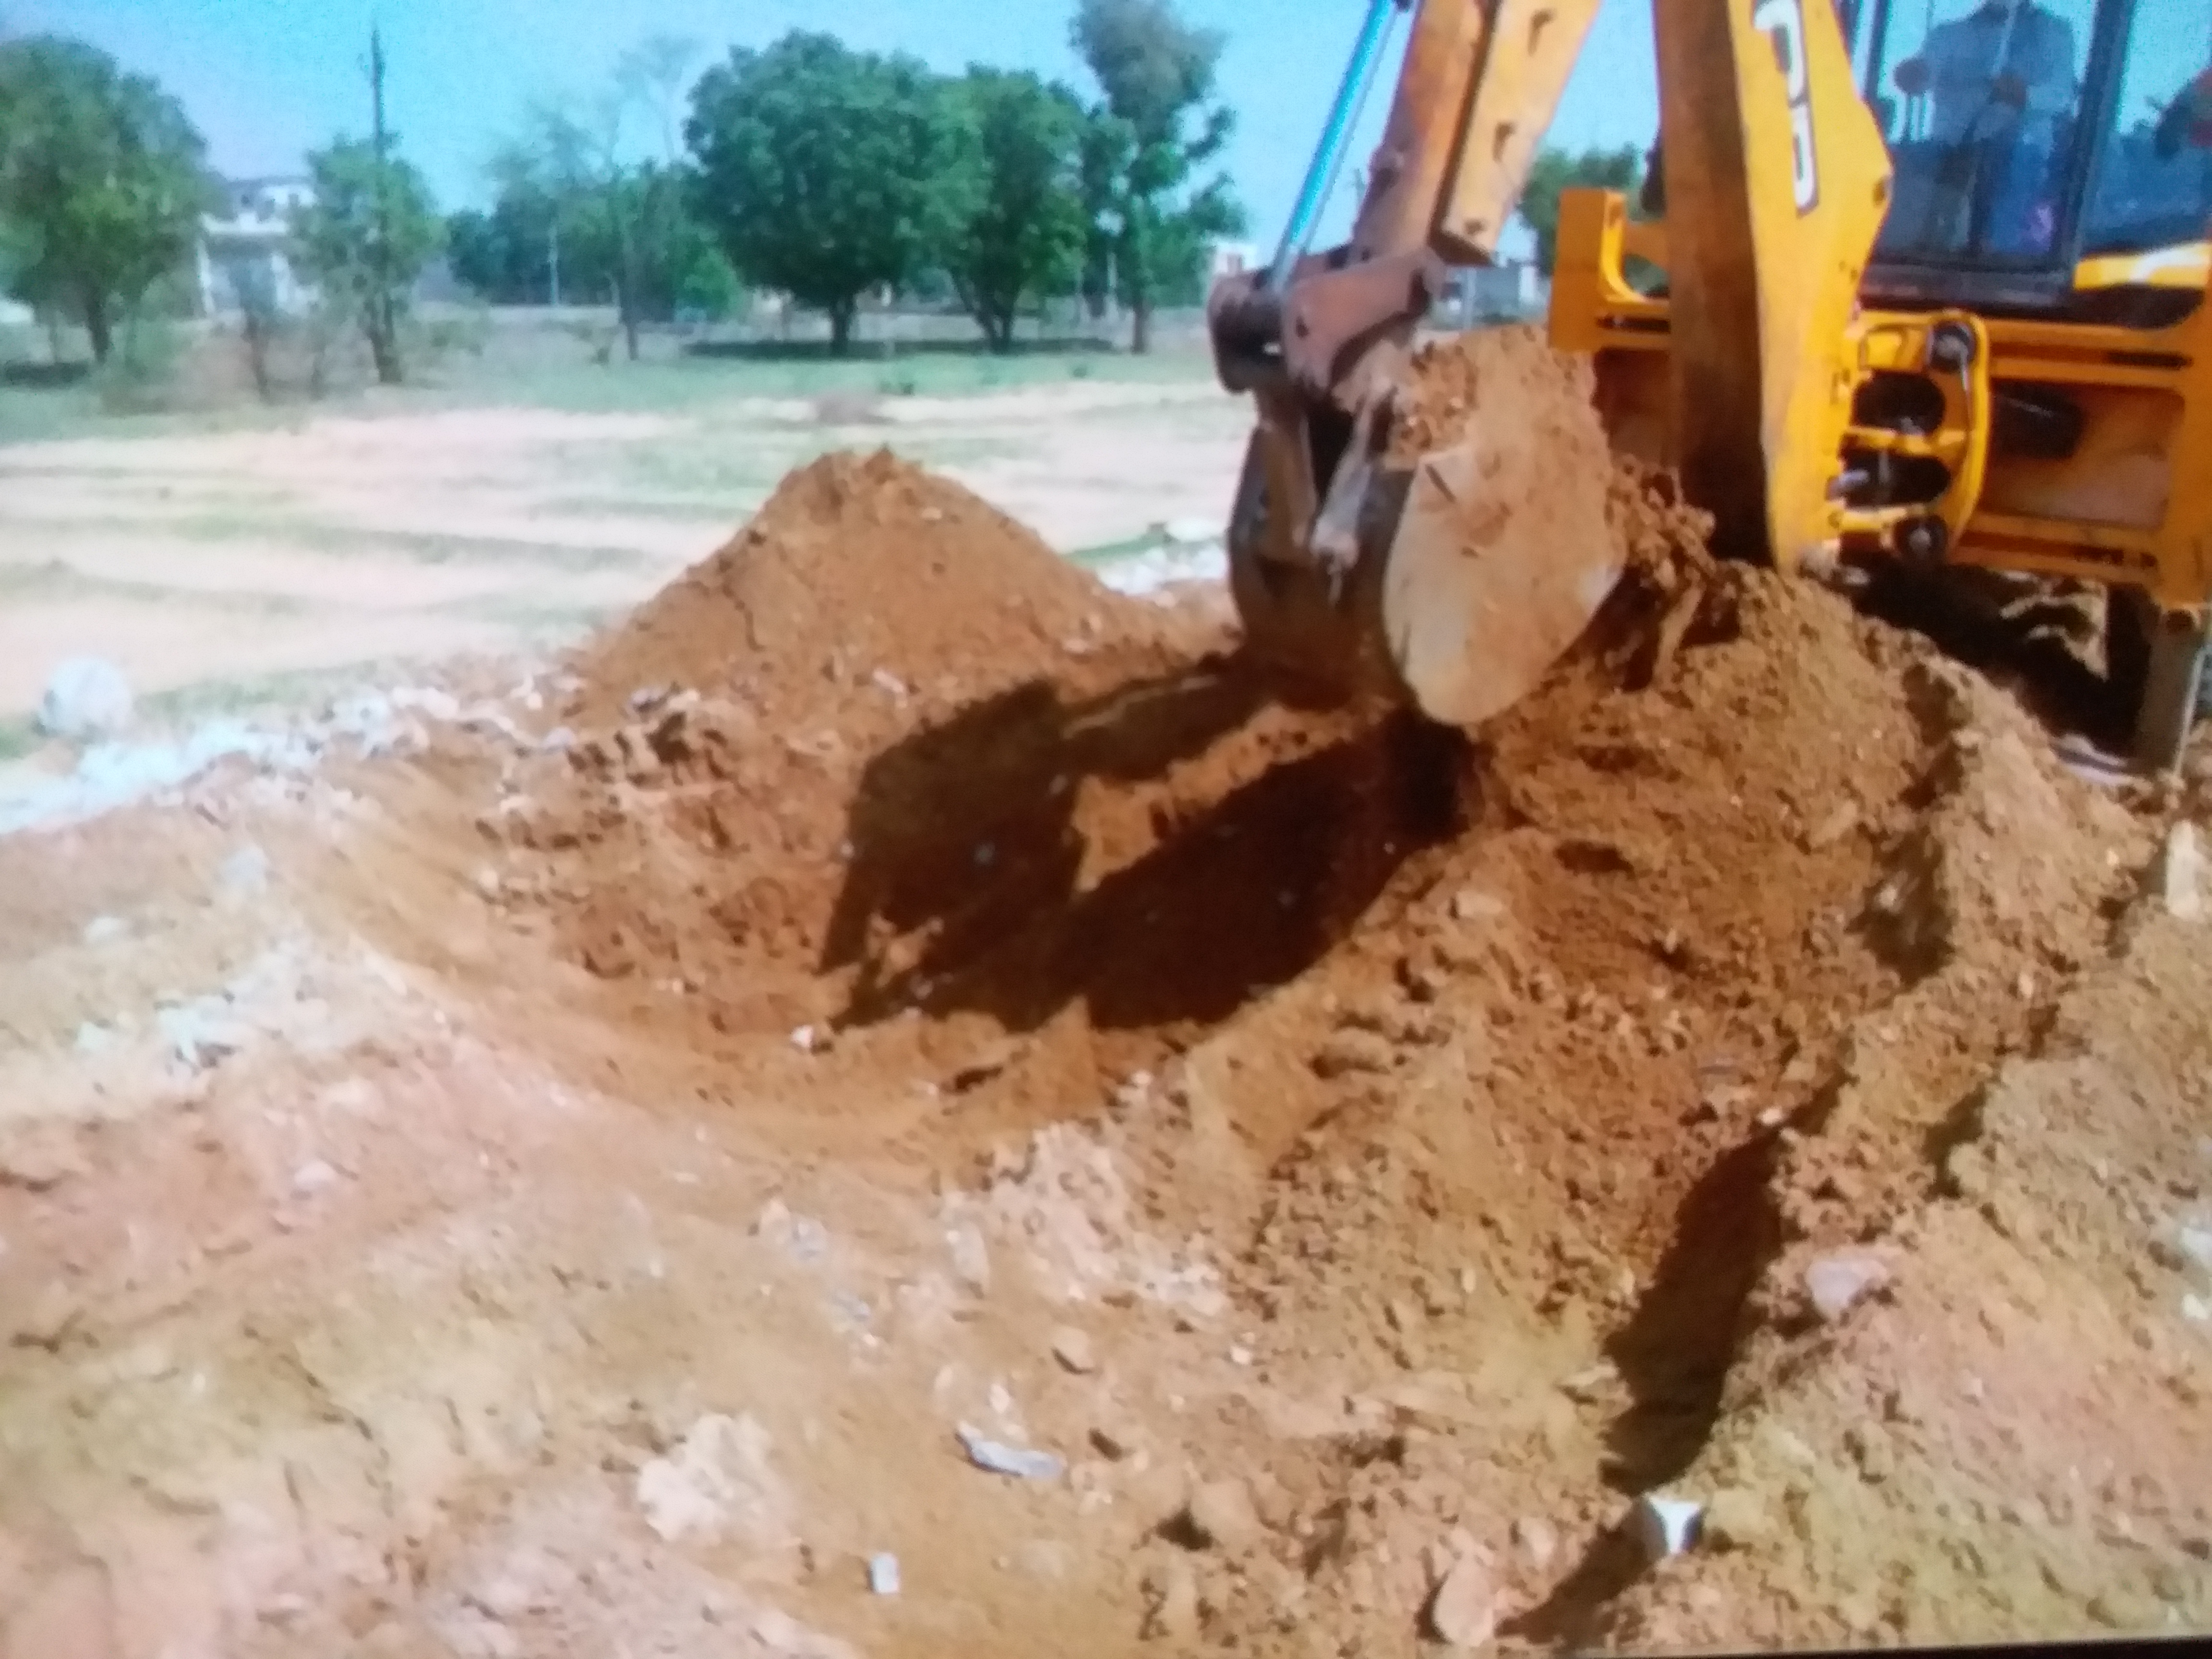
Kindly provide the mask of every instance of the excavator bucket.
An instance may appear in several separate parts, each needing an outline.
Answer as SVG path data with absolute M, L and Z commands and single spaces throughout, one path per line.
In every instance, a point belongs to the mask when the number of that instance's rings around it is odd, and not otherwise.
M 1210 331 L 1224 386 L 1254 395 L 1259 415 L 1229 538 L 1231 586 L 1251 653 L 1292 681 L 1337 697 L 1368 692 L 1395 696 L 1446 724 L 1475 725 L 1524 696 L 1587 629 L 1620 574 L 1606 519 L 1606 447 L 1594 414 L 1587 410 L 1595 472 L 1558 452 L 1556 427 L 1519 395 L 1525 362 L 1434 409 L 1411 345 L 1447 285 L 1447 267 L 1489 264 L 1598 0 L 1371 0 L 1368 18 L 1282 247 L 1271 268 L 1224 283 L 1209 301 Z M 1303 252 L 1394 11 L 1414 13 L 1395 99 L 1351 242 L 1317 256 Z
M 1391 659 L 1413 702 L 1433 720 L 1462 726 L 1478 725 L 1527 696 L 1584 634 L 1623 574 L 1620 554 L 1606 513 L 1607 456 L 1594 416 L 1576 444 L 1524 401 L 1508 395 L 1486 410 L 1475 432 L 1415 460 L 1382 579 L 1381 615 Z M 1495 356 L 1520 343 L 1500 340 Z

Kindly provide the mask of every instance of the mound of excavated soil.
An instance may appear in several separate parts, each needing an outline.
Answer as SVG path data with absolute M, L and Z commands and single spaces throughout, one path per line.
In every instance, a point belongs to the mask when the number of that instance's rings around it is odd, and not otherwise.
M 586 718 L 619 722 L 639 689 L 684 688 L 742 697 L 781 721 L 841 717 L 868 694 L 970 700 L 1028 675 L 1051 674 L 1090 650 L 1139 647 L 1164 636 L 1158 610 L 1115 595 L 1053 553 L 1036 536 L 966 490 L 882 451 L 871 455 L 833 454 L 791 474 L 735 538 L 655 597 L 601 641 L 583 664 Z
M 520 804 L 489 826 L 508 847 L 504 890 L 539 898 L 556 939 L 673 1066 L 860 1112 L 927 1158 L 1115 1103 L 1107 1133 L 1145 1179 L 1153 1218 L 1216 1241 L 1274 1371 L 1328 1390 L 1401 1374 L 1378 1425 L 1422 1425 L 1418 1443 L 1370 1433 L 1291 1445 L 1248 1412 L 1206 1425 L 1224 1466 L 1267 1468 L 1272 1525 L 1208 1590 L 1210 1629 L 1265 1653 L 1411 1627 L 1440 1534 L 1502 1540 L 1533 1515 L 1559 1541 L 1494 1564 L 1518 1634 L 1573 1642 L 1598 1633 L 1630 1577 L 1613 1533 L 1621 1495 L 1680 1480 L 1809 1361 L 1807 1266 L 1822 1252 L 1905 1237 L 1959 1180 L 1993 1078 L 2037 1048 L 2067 987 L 2102 960 L 2148 849 L 2141 824 L 2056 766 L 2037 727 L 1984 683 L 1812 586 L 1713 564 L 1668 480 L 1618 469 L 1589 480 L 1628 577 L 1581 651 L 1534 696 L 1471 735 L 1356 710 L 1326 717 L 1281 709 L 1200 631 L 1111 597 L 965 493 L 884 458 L 828 461 L 793 479 L 749 530 L 586 658 L 576 750 L 518 781 Z M 1286 1637 L 1280 1596 L 1291 1580 L 1319 1590 Z M 1676 1608 L 1648 1629 L 1728 1631 Z M 684 696 L 634 702 L 638 686 L 684 686 Z M 1886 1560 L 1879 1504 L 1864 1547 Z

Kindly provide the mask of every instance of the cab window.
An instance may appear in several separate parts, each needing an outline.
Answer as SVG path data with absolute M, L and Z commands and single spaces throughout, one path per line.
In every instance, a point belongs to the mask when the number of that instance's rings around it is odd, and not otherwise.
M 2203 0 L 2137 0 L 2123 61 L 2114 130 L 2108 135 L 2089 198 L 2083 243 L 2085 253 L 2136 253 L 2204 239 L 2212 213 L 2212 9 Z
M 1876 257 L 1912 263 L 2040 267 L 2057 254 L 2067 192 L 2081 136 L 2085 70 L 2096 23 L 2094 0 L 1908 0 L 1863 6 L 1864 31 L 1858 50 L 1868 95 L 1892 152 L 1894 191 Z

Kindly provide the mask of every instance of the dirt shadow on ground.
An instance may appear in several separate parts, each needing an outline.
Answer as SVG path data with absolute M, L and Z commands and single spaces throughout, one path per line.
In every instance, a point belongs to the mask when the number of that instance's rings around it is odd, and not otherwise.
M 918 1006 L 930 1014 L 986 1012 L 1011 1031 L 1033 1031 L 1079 998 L 1095 1027 L 1128 1030 L 1227 1018 L 1256 991 L 1294 979 L 1347 933 L 1413 850 L 1458 831 L 1465 740 L 1409 716 L 1385 716 L 1331 744 L 1267 765 L 1248 756 L 1243 777 L 1218 776 L 1204 763 L 1145 799 L 1091 805 L 1079 823 L 1079 789 L 1124 790 L 1200 757 L 1267 702 L 1264 680 L 1238 659 L 1224 659 L 1071 706 L 1049 683 L 1028 684 L 896 744 L 869 765 L 849 812 L 850 864 L 819 964 L 826 971 L 858 969 L 841 1024 L 867 1026 Z M 1085 867 L 1113 858 L 1114 846 L 1093 846 L 1100 820 L 1132 848 L 1127 861 L 1085 887 Z
M 2109 682 L 2102 672 L 2102 596 L 1975 569 L 1958 568 L 1924 573 L 1890 562 L 1876 568 L 1858 605 L 1862 611 L 1894 627 L 1919 634 L 1951 657 L 2013 690 L 2039 720 L 2056 732 L 2080 734 L 2109 752 L 2124 752 L 2130 744 L 2140 690 Z
M 1721 1155 L 1692 1188 L 1677 1211 L 1673 1238 L 1628 1322 L 1607 1340 L 1606 1351 L 1622 1376 L 1632 1402 L 1608 1426 L 1606 1479 L 1618 1491 L 1640 1494 L 1677 1479 L 1696 1461 L 1718 1419 L 1729 1375 L 1746 1334 L 1747 1310 L 1760 1277 L 1781 1245 L 1781 1227 L 1770 1183 L 1775 1169 L 1776 1143 L 1763 1134 Z

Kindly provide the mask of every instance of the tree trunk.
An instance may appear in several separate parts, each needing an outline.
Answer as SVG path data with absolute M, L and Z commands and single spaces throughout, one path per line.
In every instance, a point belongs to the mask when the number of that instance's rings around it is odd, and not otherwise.
M 387 298 L 380 295 L 372 300 L 368 307 L 365 329 L 377 378 L 380 384 L 389 386 L 403 384 L 404 367 L 398 340 L 397 319 Z
M 1146 355 L 1151 351 L 1152 304 L 1148 297 L 1133 301 L 1131 307 L 1133 323 L 1132 334 L 1132 352 L 1136 355 Z
M 855 318 L 856 301 L 848 299 L 832 305 L 830 308 L 832 354 L 841 357 L 849 355 Z
M 95 363 L 104 365 L 109 361 L 113 343 L 112 326 L 108 313 L 106 295 L 96 289 L 89 289 L 84 294 L 83 303 L 84 321 Z

